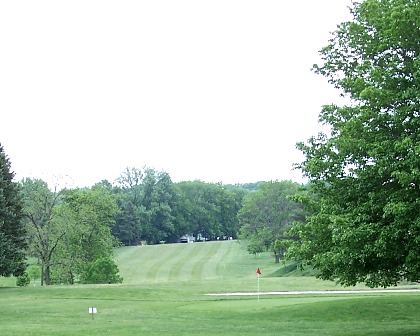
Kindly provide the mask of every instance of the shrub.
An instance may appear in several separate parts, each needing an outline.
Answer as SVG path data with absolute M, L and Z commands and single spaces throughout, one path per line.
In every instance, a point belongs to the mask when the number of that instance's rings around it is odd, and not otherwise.
M 92 263 L 87 270 L 85 275 L 82 280 L 84 283 L 101 284 L 121 283 L 123 280 L 118 274 L 119 270 L 117 266 L 113 260 L 109 258 L 101 258 Z
M 17 277 L 16 281 L 16 285 L 20 287 L 25 287 L 29 285 L 31 280 L 27 272 L 24 272 L 23 274 Z

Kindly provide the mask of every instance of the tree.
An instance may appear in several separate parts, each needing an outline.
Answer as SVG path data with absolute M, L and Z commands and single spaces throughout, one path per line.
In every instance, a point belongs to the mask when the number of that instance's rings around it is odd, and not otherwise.
M 238 211 L 242 204 L 244 193 L 239 187 L 226 187 L 219 183 L 207 183 L 200 181 L 189 181 L 187 182 L 181 182 L 177 184 L 180 191 L 180 195 L 178 216 L 181 218 L 182 228 L 185 231 L 181 234 L 191 233 L 198 237 L 198 235 L 209 239 L 213 239 L 217 237 L 229 236 L 236 237 L 238 228 L 238 221 L 236 217 Z
M 141 232 L 142 232 L 140 223 L 139 214 L 136 207 L 129 198 L 126 194 L 122 194 L 117 200 L 117 203 L 120 211 L 117 215 L 116 219 L 116 223 L 112 229 L 112 233 L 120 242 L 126 246 L 133 246 L 137 245 L 141 240 Z
M 319 201 L 316 212 L 306 224 L 296 226 L 293 230 L 300 238 L 290 251 L 291 255 L 305 264 L 310 264 L 320 271 L 320 277 L 348 285 L 364 282 L 371 287 L 395 285 L 401 279 L 420 281 L 420 63 L 420 5 L 418 0 L 366 0 L 352 5 L 353 20 L 340 24 L 326 47 L 321 50 L 322 64 L 314 66 L 315 72 L 324 76 L 347 97 L 349 103 L 343 106 L 331 105 L 324 106 L 318 119 L 330 128 L 329 134 L 321 133 L 296 146 L 305 154 L 305 160 L 298 166 L 309 179 L 313 190 Z
M 129 246 L 138 244 L 141 240 L 143 231 L 145 216 L 142 215 L 143 208 L 142 205 L 142 186 L 144 174 L 141 169 L 132 167 L 131 168 L 127 167 L 121 175 L 116 180 L 117 186 L 113 191 L 118 194 L 117 200 L 118 206 L 120 210 L 116 218 L 116 223 L 112 230 L 112 234 L 122 243 Z
M 63 193 L 61 209 L 61 214 L 67 218 L 67 230 L 61 244 L 58 245 L 56 252 L 52 257 L 53 269 L 53 281 L 61 283 L 73 283 L 77 279 L 81 279 L 82 282 L 87 282 L 87 275 L 92 264 L 102 258 L 111 258 L 113 253 L 113 238 L 111 234 L 111 229 L 115 223 L 115 218 L 118 211 L 115 197 L 107 186 L 102 184 L 98 184 L 90 189 L 81 189 L 67 190 Z
M 174 185 L 169 176 L 166 172 L 158 172 L 151 168 L 147 168 L 144 173 L 144 177 L 142 186 L 141 203 L 142 207 L 140 208 L 141 214 L 141 218 L 143 225 L 143 237 L 150 243 L 158 243 L 172 238 L 175 231 L 174 213 L 173 211 L 177 201 L 177 194 Z
M 28 240 L 30 243 L 30 254 L 38 258 L 41 263 L 41 284 L 51 285 L 51 275 L 52 257 L 59 244 L 63 239 L 67 231 L 68 223 L 67 219 L 60 213 L 58 208 L 61 201 L 61 197 L 62 191 L 51 191 L 48 187 L 47 183 L 38 179 L 30 179 L 28 178 L 21 181 L 21 185 L 24 204 L 24 213 L 27 220 Z
M 11 164 L 0 143 L 0 276 L 22 275 L 26 268 L 25 261 L 26 256 L 25 251 L 27 247 L 26 240 L 26 232 L 24 224 L 22 221 L 23 215 L 23 204 L 18 183 L 13 182 L 14 174 L 11 170 Z
M 297 203 L 290 199 L 290 197 L 296 195 L 299 191 L 300 186 L 296 183 L 288 181 L 265 182 L 261 183 L 258 190 L 252 192 L 245 197 L 243 207 L 239 210 L 238 215 L 240 226 L 240 239 L 244 240 L 248 242 L 247 250 L 251 253 L 255 253 L 255 246 L 274 252 L 275 261 L 277 264 L 284 253 L 285 249 L 279 247 L 284 245 L 279 241 L 286 240 L 285 233 L 291 226 L 294 221 L 303 220 L 305 215 L 301 206 Z
M 181 201 L 180 199 L 182 217 L 185 224 L 183 227 L 185 231 L 182 234 L 190 233 L 197 237 L 199 234 L 206 238 L 210 238 L 212 234 L 210 227 L 212 222 L 214 222 L 215 212 L 216 212 L 213 200 L 211 200 L 212 194 L 209 189 L 210 184 L 205 183 L 201 181 L 186 181 L 178 183 L 181 195 Z
M 130 193 L 132 203 L 137 205 L 140 199 L 141 189 L 141 185 L 143 181 L 144 175 L 140 168 L 131 167 L 127 167 L 121 175 L 116 179 L 116 183 L 124 190 Z

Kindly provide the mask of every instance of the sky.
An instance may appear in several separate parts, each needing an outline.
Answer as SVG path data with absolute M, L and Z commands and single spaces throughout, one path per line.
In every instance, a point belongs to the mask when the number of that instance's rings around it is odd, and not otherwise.
M 319 62 L 318 50 L 325 46 L 337 24 L 350 18 L 347 0 L 311 0 L 291 1 L 269 0 L 187 0 L 111 1 L 107 0 L 37 1 L 0 1 L 0 141 L 18 180 L 25 177 L 40 178 L 50 183 L 64 178 L 72 187 L 90 186 L 104 179 L 112 182 L 128 167 L 150 167 L 167 172 L 174 182 L 198 180 L 228 184 L 276 180 L 291 180 L 301 183 L 305 182 L 300 171 L 293 169 L 293 164 L 303 160 L 303 155 L 295 147 L 296 142 L 306 140 L 322 128 L 317 119 L 322 105 L 340 101 L 339 94 L 322 76 L 311 73 L 312 64 Z

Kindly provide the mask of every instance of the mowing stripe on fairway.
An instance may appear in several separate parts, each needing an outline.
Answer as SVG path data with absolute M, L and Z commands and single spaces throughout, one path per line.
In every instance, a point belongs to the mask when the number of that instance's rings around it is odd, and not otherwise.
M 150 251 L 154 247 L 155 253 L 153 260 L 153 265 L 149 269 L 146 274 L 146 279 L 152 282 L 167 281 L 168 276 L 164 274 L 168 267 L 173 263 L 176 256 L 175 252 L 178 251 L 180 246 L 176 246 L 176 249 L 174 249 L 174 245 L 157 245 L 153 246 L 148 246 Z
M 234 254 L 233 249 L 234 245 L 232 243 L 228 244 L 224 244 L 224 249 L 219 252 L 223 253 L 220 257 L 220 262 L 216 264 L 216 271 L 217 275 L 222 276 L 224 276 L 228 270 L 227 271 L 226 266 L 230 261 L 231 263 L 231 258 Z
M 206 278 L 210 278 L 215 276 L 215 268 L 213 267 L 217 261 L 216 255 L 218 250 L 223 246 L 214 242 L 207 242 L 203 243 L 200 243 L 206 247 L 206 250 L 204 254 L 202 252 L 201 256 L 195 264 L 192 269 L 192 278 L 196 280 L 200 280 Z
M 196 253 L 200 254 L 203 247 L 201 245 L 192 247 L 192 244 L 181 244 L 180 251 L 181 249 L 182 253 L 177 252 L 177 254 L 171 257 L 176 259 L 174 259 L 171 267 L 170 268 L 168 276 L 168 280 L 176 281 L 177 280 L 183 280 L 189 278 L 191 274 L 191 260 L 193 260 Z

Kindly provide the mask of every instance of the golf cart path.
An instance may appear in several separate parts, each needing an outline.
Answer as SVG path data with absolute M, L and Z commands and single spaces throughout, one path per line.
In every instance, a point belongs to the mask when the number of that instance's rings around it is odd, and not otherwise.
M 219 293 L 205 294 L 211 296 L 239 296 L 276 295 L 325 295 L 348 294 L 367 294 L 390 293 L 420 293 L 420 289 L 385 289 L 381 290 L 331 290 L 319 291 L 321 290 L 313 291 L 283 291 L 261 292 L 247 292 Z

